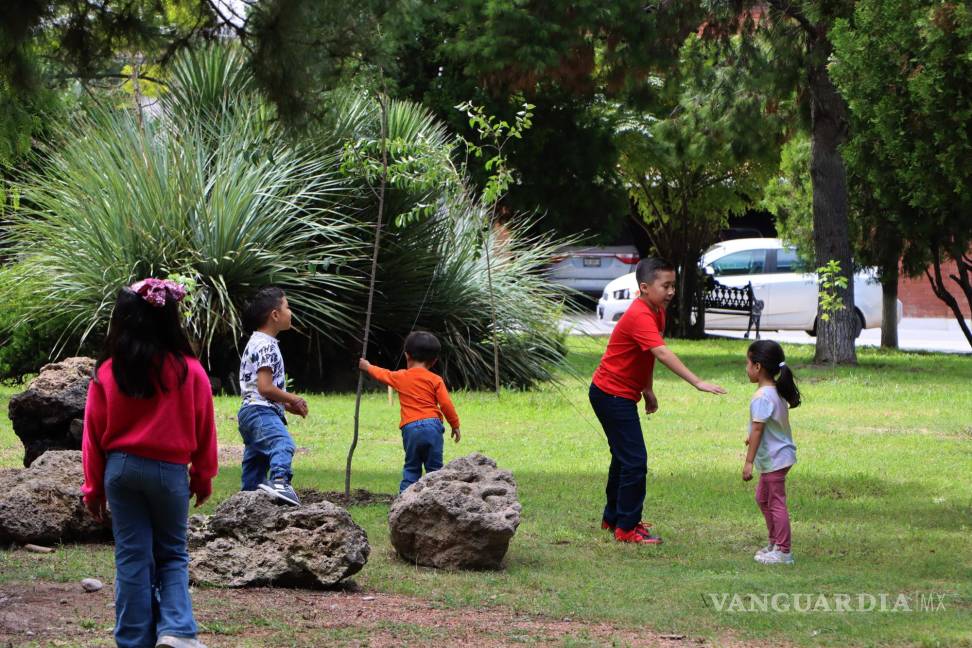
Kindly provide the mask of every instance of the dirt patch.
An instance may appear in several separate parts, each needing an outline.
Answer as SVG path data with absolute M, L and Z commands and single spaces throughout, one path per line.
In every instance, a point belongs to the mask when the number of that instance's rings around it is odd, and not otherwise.
M 446 608 L 432 602 L 411 597 L 371 592 L 317 592 L 271 588 L 240 590 L 196 589 L 193 593 L 195 615 L 200 628 L 200 639 L 212 648 L 232 646 L 366 646 L 378 648 L 406 645 L 474 645 L 487 648 L 523 644 L 548 645 L 691 646 L 710 645 L 704 640 L 689 636 L 656 634 L 640 630 L 568 619 L 555 619 L 519 614 L 503 607 L 475 608 Z M 96 593 L 85 593 L 78 583 L 29 582 L 0 585 L 0 647 L 35 642 L 41 645 L 72 646 L 111 646 L 114 616 L 111 584 Z M 717 646 L 750 646 L 755 644 L 722 639 Z
M 312 503 L 325 500 L 346 508 L 351 506 L 389 505 L 397 495 L 383 493 L 376 493 L 363 489 L 353 489 L 349 499 L 343 492 L 329 491 L 324 492 L 313 489 L 298 489 L 297 491 L 303 503 Z

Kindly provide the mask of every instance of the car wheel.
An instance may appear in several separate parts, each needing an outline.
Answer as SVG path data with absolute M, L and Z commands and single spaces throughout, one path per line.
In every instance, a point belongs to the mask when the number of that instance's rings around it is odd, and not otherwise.
M 865 326 L 865 322 L 863 314 L 859 310 L 855 308 L 855 313 L 857 316 L 855 319 L 854 339 L 857 339 L 861 334 Z
M 865 326 L 865 322 L 863 314 L 859 310 L 855 308 L 855 314 L 857 315 L 855 323 L 854 335 L 854 339 L 857 339 L 861 334 Z M 810 337 L 816 337 L 819 317 L 815 319 L 813 328 L 805 331 Z

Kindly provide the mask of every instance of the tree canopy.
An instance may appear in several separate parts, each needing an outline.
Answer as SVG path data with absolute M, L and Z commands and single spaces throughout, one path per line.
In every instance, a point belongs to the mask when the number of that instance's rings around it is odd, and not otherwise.
M 972 76 L 972 8 L 968 4 L 930 0 L 897 0 L 890 2 L 863 0 L 857 4 L 853 16 L 838 22 L 834 30 L 835 54 L 831 72 L 853 115 L 855 128 L 845 154 L 859 172 L 881 214 L 872 224 L 875 231 L 892 232 L 886 239 L 900 246 L 906 271 L 912 274 L 926 273 L 936 294 L 951 308 L 972 345 L 972 332 L 968 328 L 954 290 L 972 306 L 972 168 L 967 162 L 972 156 L 972 96 L 969 92 L 969 80 Z M 957 273 L 952 276 L 943 275 L 942 264 L 947 258 L 956 261 Z

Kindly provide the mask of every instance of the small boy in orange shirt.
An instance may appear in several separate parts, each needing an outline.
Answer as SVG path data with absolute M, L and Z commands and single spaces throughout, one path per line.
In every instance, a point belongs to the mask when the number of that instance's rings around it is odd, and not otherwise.
M 436 364 L 441 348 L 440 341 L 429 332 L 413 331 L 405 340 L 406 369 L 393 371 L 372 365 L 364 358 L 359 359 L 359 369 L 366 372 L 374 379 L 398 391 L 400 403 L 400 425 L 405 453 L 405 460 L 400 488 L 400 493 L 421 478 L 423 465 L 427 473 L 440 469 L 443 464 L 444 426 L 442 421 L 443 415 L 452 428 L 451 435 L 457 444 L 461 438 L 459 419 L 442 378 L 429 370 Z

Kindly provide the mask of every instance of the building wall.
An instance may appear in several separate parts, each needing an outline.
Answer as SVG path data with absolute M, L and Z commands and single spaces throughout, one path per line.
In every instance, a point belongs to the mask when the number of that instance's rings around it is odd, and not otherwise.
M 937 298 L 931 288 L 928 278 L 924 276 L 914 278 L 903 278 L 899 281 L 898 296 L 903 305 L 904 317 L 926 317 L 953 318 L 954 314 L 946 304 Z M 962 309 L 966 317 L 972 319 L 968 302 L 958 285 L 946 278 L 946 284 Z M 957 274 L 957 266 L 953 261 L 942 265 L 943 278 L 951 274 Z

